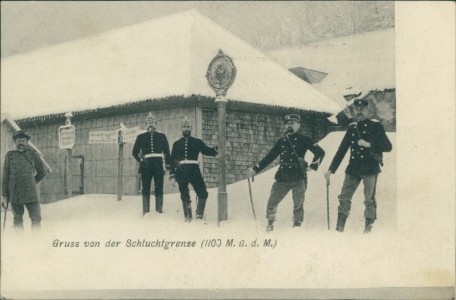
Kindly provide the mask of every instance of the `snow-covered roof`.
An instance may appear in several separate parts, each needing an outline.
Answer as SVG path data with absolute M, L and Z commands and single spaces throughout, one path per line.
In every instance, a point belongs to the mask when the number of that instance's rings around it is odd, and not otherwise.
M 268 52 L 269 56 L 286 68 L 302 67 L 320 71 L 329 74 L 319 83 L 313 85 L 341 105 L 345 105 L 344 95 L 361 93 L 365 94 L 372 90 L 382 90 L 396 87 L 395 78 L 395 28 L 385 29 L 316 42 L 297 47 L 282 49 Z
M 220 49 L 232 58 L 237 69 L 237 75 L 234 83 L 228 92 L 227 98 L 252 103 L 290 107 L 321 112 L 333 113 L 341 110 L 339 106 L 312 86 L 298 78 L 264 54 L 257 50 L 195 10 L 190 10 L 103 33 L 6 58 L 1 61 L 2 89 L 1 87 L 2 110 L 8 112 L 15 118 L 19 118 L 86 109 L 103 107 L 135 101 L 178 95 L 189 96 L 193 94 L 214 97 L 214 92 L 209 86 L 205 76 L 208 65 Z
M 1 131 L 2 135 L 1 146 L 1 161 L 4 162 L 4 157 L 7 151 L 14 149 L 14 142 L 12 142 L 12 138 L 13 134 L 21 129 L 14 120 L 10 117 L 8 113 L 2 112 L 0 116 L 1 122 Z M 27 144 L 37 151 L 38 154 L 42 161 L 45 168 L 48 173 L 52 173 L 52 169 L 46 161 L 43 155 L 39 149 L 34 145 L 32 141 L 29 141 Z M 5 136 L 8 136 L 11 140 L 6 139 Z

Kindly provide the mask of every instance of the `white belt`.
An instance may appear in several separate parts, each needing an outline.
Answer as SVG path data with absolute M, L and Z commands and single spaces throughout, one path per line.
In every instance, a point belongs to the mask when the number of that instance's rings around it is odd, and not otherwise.
M 162 159 L 163 155 L 164 154 L 158 153 L 152 153 L 144 155 L 144 158 L 157 157 L 161 157 Z
M 183 160 L 178 162 L 181 164 L 199 164 L 199 161 L 195 160 Z

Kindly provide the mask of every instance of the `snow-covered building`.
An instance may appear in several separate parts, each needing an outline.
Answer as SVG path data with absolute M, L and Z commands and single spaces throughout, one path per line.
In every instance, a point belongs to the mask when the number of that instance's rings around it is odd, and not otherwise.
M 291 112 L 300 113 L 303 120 L 303 131 L 318 141 L 327 133 L 327 117 L 342 110 L 340 106 L 311 85 L 303 81 L 262 53 L 246 43 L 195 10 L 191 10 L 57 45 L 2 59 L 2 109 L 14 117 L 20 126 L 32 135 L 45 156 L 49 158 L 53 172 L 42 184 L 42 198 L 49 202 L 65 198 L 65 152 L 58 147 L 58 128 L 65 123 L 65 112 L 73 112 L 72 122 L 76 129 L 76 142 L 72 151 L 73 186 L 78 193 L 116 193 L 118 148 L 116 144 L 89 144 L 90 131 L 108 131 L 118 129 L 121 123 L 128 127 L 142 126 L 147 113 L 151 111 L 159 121 L 158 130 L 166 134 L 171 144 L 180 137 L 180 121 L 186 115 L 194 124 L 193 135 L 201 138 L 210 145 L 217 143 L 217 121 L 215 96 L 205 77 L 208 65 L 220 49 L 232 58 L 237 70 L 235 82 L 227 93 L 227 179 L 229 184 L 244 178 L 243 171 L 263 156 L 283 133 L 283 115 Z M 137 194 L 139 189 L 137 164 L 131 155 L 132 144 L 126 144 L 124 151 L 124 194 Z M 217 184 L 217 163 L 213 157 L 200 158 L 203 174 L 209 187 Z M 165 181 L 165 192 L 177 191 Z
M 270 51 L 268 55 L 302 79 L 308 82 L 342 106 L 346 107 L 346 102 L 355 97 L 366 97 L 372 104 L 370 108 L 373 117 L 379 119 L 388 131 L 396 131 L 396 113 L 395 50 L 395 28 L 362 33 L 333 39 L 315 42 L 296 47 Z M 349 119 L 342 117 L 347 114 L 341 113 L 338 118 L 345 126 Z

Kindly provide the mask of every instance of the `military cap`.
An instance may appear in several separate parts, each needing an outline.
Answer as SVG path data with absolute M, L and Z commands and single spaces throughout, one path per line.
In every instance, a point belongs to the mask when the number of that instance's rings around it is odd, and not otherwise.
M 12 138 L 14 139 L 12 140 L 16 140 L 18 138 L 25 138 L 30 141 L 31 137 L 25 133 L 21 130 L 20 130 L 18 131 L 17 132 L 13 134 Z
M 300 115 L 298 114 L 287 114 L 284 119 L 284 123 L 288 122 L 286 121 L 294 120 L 298 122 L 300 122 Z
M 353 105 L 356 106 L 362 106 L 367 107 L 368 105 L 368 100 L 366 99 L 354 99 L 353 101 Z
M 145 119 L 145 123 L 152 123 L 156 121 L 155 115 L 154 117 L 150 111 L 148 115 Z
M 185 116 L 182 120 L 181 123 L 181 127 L 184 126 L 188 125 L 191 126 L 192 126 L 192 125 L 189 119 Z

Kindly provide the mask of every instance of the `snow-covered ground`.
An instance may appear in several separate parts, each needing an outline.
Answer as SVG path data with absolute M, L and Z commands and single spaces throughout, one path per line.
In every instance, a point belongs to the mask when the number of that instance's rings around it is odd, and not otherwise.
M 33 236 L 28 230 L 19 238 L 8 225 L 2 237 L 2 289 L 7 297 L 9 292 L 33 290 L 118 289 L 241 288 L 339 288 L 417 286 L 451 286 L 454 282 L 453 261 L 448 265 L 451 249 L 445 248 L 432 257 L 428 255 L 433 245 L 410 237 L 397 226 L 398 204 L 396 197 L 396 149 L 384 155 L 385 165 L 377 186 L 378 220 L 371 235 L 363 235 L 363 206 L 362 188 L 358 189 L 353 199 L 352 212 L 343 235 L 334 230 L 337 213 L 337 196 L 341 188 L 346 162 L 342 163 L 337 173 L 331 177 L 330 206 L 331 230 L 326 229 L 326 185 L 323 177 L 344 133 L 332 133 L 318 144 L 328 153 L 319 171 L 310 173 L 305 203 L 305 222 L 301 228 L 292 228 L 292 200 L 290 194 L 280 203 L 274 233 L 265 233 L 265 209 L 276 168 L 256 176 L 252 188 L 257 220 L 253 219 L 247 180 L 228 186 L 228 220 L 217 226 L 217 189 L 210 189 L 206 210 L 206 221 L 184 222 L 179 194 L 165 194 L 164 215 L 155 213 L 152 199 L 152 213 L 142 216 L 140 196 L 124 196 L 122 201 L 116 201 L 116 195 L 84 195 L 42 206 L 43 221 L 41 235 Z M 173 246 L 167 249 L 162 245 L 154 247 L 132 247 L 130 243 L 144 240 L 151 242 L 162 241 L 168 242 L 187 241 L 196 243 L 194 247 Z M 77 247 L 54 247 L 60 242 L 79 242 Z M 100 242 L 100 247 L 85 247 L 84 241 Z M 108 241 L 119 241 L 118 247 L 105 247 Z M 388 133 L 394 148 L 396 144 L 395 133 Z M 207 243 L 214 243 L 213 247 L 201 247 Z M 7 223 L 12 224 L 12 217 L 9 213 Z M 260 246 L 251 247 L 255 240 Z M 232 238 L 235 246 L 228 246 Z M 270 238 L 271 246 L 264 245 Z M 240 247 L 243 240 L 247 247 Z M 413 252 L 413 260 L 408 256 Z

